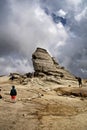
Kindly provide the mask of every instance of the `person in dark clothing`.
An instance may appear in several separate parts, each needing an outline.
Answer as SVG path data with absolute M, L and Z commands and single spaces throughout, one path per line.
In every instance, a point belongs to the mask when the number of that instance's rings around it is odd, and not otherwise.
M 82 87 L 82 80 L 79 76 L 77 79 L 78 79 L 79 87 Z
M 2 96 L 0 92 L 0 99 L 2 99 Z M 1 93 L 1 88 L 0 91 Z
M 15 101 L 16 99 L 17 92 L 14 85 L 13 87 L 12 85 L 12 90 L 11 88 L 10 94 L 12 101 Z
M 13 81 L 15 77 L 12 75 L 10 79 Z

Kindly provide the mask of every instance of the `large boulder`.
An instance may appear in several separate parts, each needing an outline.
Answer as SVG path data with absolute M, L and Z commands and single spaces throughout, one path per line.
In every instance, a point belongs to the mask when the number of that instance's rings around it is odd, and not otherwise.
M 42 73 L 56 72 L 57 71 L 56 66 L 54 64 L 53 60 L 49 54 L 46 50 L 41 48 L 37 48 L 35 52 L 34 52 L 32 56 L 33 64 L 34 68 L 36 72 L 44 72 Z
M 32 55 L 32 60 L 35 72 L 39 74 L 39 73 L 43 73 L 47 75 L 51 75 L 58 76 L 62 78 L 65 77 L 63 78 L 71 79 L 75 79 L 75 78 L 71 73 L 66 70 L 65 69 L 65 68 L 60 66 L 53 57 L 52 58 L 48 52 L 46 52 L 48 51 L 42 48 L 37 48 L 33 54 Z

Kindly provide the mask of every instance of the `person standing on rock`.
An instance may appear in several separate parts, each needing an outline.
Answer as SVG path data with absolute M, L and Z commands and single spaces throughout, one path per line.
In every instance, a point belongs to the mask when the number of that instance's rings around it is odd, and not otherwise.
M 15 102 L 16 100 L 17 90 L 16 92 L 15 86 L 12 86 L 12 88 L 10 92 L 10 94 L 12 102 Z
M 82 80 L 79 76 L 78 79 L 79 87 L 82 87 Z

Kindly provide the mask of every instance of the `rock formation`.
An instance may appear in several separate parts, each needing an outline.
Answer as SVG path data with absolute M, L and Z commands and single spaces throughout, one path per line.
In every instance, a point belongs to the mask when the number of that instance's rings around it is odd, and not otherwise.
M 45 72 L 49 73 L 51 71 L 52 72 L 56 72 L 57 71 L 53 61 L 51 57 L 47 51 L 45 49 L 37 48 L 35 52 L 34 52 L 32 56 L 34 68 L 36 72 L 42 72 L 47 73 Z
M 32 58 L 35 71 L 35 73 L 32 73 L 28 72 L 25 74 L 12 73 L 8 76 L 1 76 L 0 79 L 0 86 L 2 97 L 1 101 L 0 102 L 0 130 L 76 130 L 87 130 L 87 79 L 82 79 L 82 87 L 79 87 L 79 85 L 77 81 L 77 76 L 76 78 L 69 72 L 63 67 L 62 67 L 58 64 L 54 58 L 52 58 L 46 50 L 39 48 L 38 47 L 34 53 L 33 52 Z M 9 93 L 12 85 L 15 85 L 18 94 L 17 96 L 16 103 L 12 104 Z M 43 76 L 45 77 L 41 77 L 41 75 Z
M 36 50 L 32 55 L 32 59 L 35 72 L 39 74 L 39 75 L 43 73 L 44 74 L 49 75 L 58 76 L 62 78 L 75 79 L 75 78 L 71 73 L 64 69 L 64 67 L 62 67 L 58 64 L 54 58 L 50 56 L 50 55 L 47 51 L 47 50 L 41 48 L 37 48 Z

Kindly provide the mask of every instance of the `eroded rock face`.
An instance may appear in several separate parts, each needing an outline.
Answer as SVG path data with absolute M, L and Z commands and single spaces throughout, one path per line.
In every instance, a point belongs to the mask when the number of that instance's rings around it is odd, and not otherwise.
M 41 72 L 45 73 L 52 72 L 56 72 L 57 71 L 53 61 L 51 57 L 47 51 L 45 49 L 37 48 L 35 52 L 33 53 L 32 57 L 34 68 L 36 72 Z
M 50 56 L 50 55 L 47 51 L 47 50 L 41 48 L 37 48 L 36 50 L 32 55 L 32 59 L 35 72 L 40 73 L 46 73 L 44 74 L 49 75 L 58 76 L 62 78 L 64 77 L 70 79 L 74 79 L 74 76 L 68 72 L 68 71 L 63 68 L 65 67 L 62 67 L 58 64 L 54 58 Z
M 83 88 L 84 87 L 80 88 L 76 87 L 78 88 L 74 87 L 59 87 L 61 88 L 56 88 L 55 91 L 62 96 L 64 95 L 68 96 L 72 96 L 73 94 L 73 96 L 82 97 L 87 97 L 87 89 L 85 87 Z

